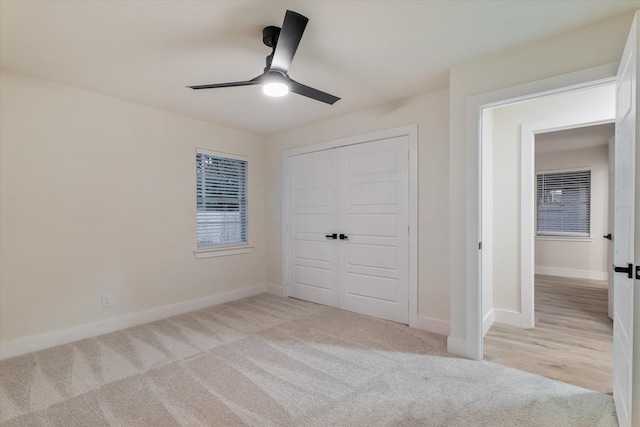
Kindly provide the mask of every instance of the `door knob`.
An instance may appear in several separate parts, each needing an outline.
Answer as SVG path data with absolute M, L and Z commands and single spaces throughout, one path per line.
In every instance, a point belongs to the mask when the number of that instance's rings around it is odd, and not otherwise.
M 332 234 L 326 234 L 325 237 L 329 239 L 336 239 L 338 237 L 336 232 Z
M 340 239 L 343 240 L 348 240 L 348 236 L 344 234 L 341 233 L 339 236 Z
M 612 234 L 610 233 L 608 234 L 603 236 L 603 238 L 610 240 L 612 240 Z
M 633 274 L 632 272 L 633 268 L 633 264 L 629 263 L 627 267 L 620 267 L 613 265 L 614 272 L 621 273 L 626 273 L 628 278 L 633 278 Z

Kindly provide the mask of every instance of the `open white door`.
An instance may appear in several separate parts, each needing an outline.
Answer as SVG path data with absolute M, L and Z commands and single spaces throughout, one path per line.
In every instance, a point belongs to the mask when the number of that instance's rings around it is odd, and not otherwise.
M 613 394 L 620 427 L 640 425 L 640 415 L 633 411 L 633 341 L 635 311 L 634 290 L 635 273 L 634 268 L 635 189 L 636 137 L 636 91 L 638 50 L 638 40 L 637 25 L 638 15 L 636 13 L 617 74 L 616 85 L 615 183 L 614 208 L 614 231 L 613 235 L 614 247 L 614 355 Z

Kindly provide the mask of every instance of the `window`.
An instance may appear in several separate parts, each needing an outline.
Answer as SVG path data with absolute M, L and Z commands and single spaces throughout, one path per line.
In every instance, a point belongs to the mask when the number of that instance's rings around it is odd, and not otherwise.
M 247 178 L 247 159 L 242 157 L 212 152 L 199 149 L 196 152 L 197 235 L 197 249 L 225 246 L 235 246 L 247 244 L 247 215 L 246 186 Z
M 591 170 L 582 170 L 580 171 L 554 172 L 537 173 L 537 235 L 574 236 L 590 236 L 590 188 Z

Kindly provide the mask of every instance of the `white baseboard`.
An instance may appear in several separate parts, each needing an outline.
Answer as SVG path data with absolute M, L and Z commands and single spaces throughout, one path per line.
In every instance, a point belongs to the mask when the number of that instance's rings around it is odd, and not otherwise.
M 100 321 L 85 324 L 64 330 L 50 332 L 6 342 L 0 344 L 0 360 L 92 337 L 143 324 L 192 311 L 264 293 L 266 285 L 257 285 L 178 303 Z
M 273 294 L 275 295 L 284 297 L 285 295 L 285 291 L 283 286 L 276 285 L 270 284 L 266 283 L 268 284 L 265 284 L 265 289 L 267 293 Z
M 522 327 L 521 318 L 522 317 L 521 313 L 513 311 L 500 309 L 493 309 L 494 315 L 494 323 L 500 323 L 510 325 L 518 327 Z
M 454 355 L 463 357 L 467 358 L 467 348 L 466 341 L 461 339 L 456 338 L 449 336 L 447 339 L 447 352 Z
M 550 267 L 536 266 L 535 269 L 535 274 L 563 277 L 604 281 L 608 280 L 608 272 L 587 270 L 574 269 Z
M 423 330 L 441 335 L 449 335 L 450 331 L 450 322 L 434 318 L 418 315 L 416 321 L 415 328 Z
M 484 337 L 494 323 L 495 321 L 495 311 L 493 308 L 489 310 L 489 312 L 484 316 L 483 321 L 483 337 Z

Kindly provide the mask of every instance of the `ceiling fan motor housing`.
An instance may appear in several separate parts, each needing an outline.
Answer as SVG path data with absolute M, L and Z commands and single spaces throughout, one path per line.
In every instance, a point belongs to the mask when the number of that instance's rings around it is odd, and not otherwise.
M 267 46 L 273 48 L 277 45 L 278 38 L 281 30 L 281 28 L 276 26 L 268 26 L 263 29 L 263 43 Z

